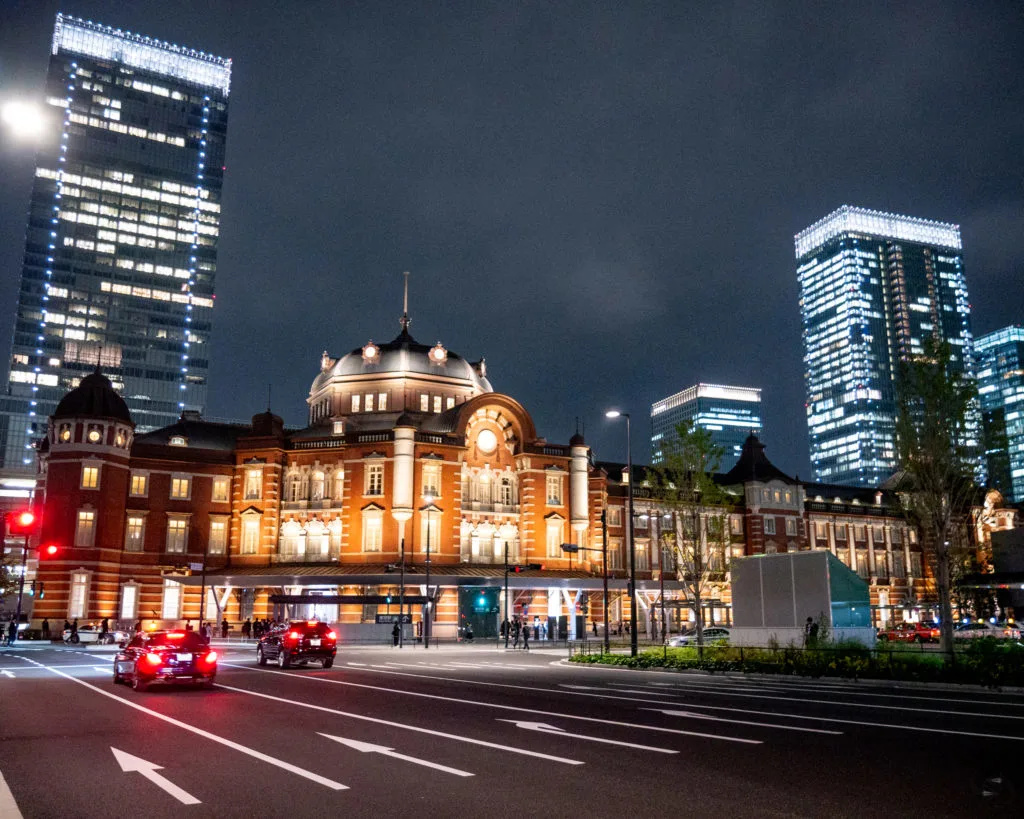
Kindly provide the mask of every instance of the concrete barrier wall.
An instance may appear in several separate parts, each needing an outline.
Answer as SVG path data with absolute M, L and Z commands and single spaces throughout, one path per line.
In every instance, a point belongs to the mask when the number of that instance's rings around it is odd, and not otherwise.
M 730 644 L 735 646 L 766 647 L 773 640 L 781 647 L 805 647 L 805 632 L 803 628 L 739 627 L 730 628 Z M 876 635 L 874 628 L 836 628 L 831 630 L 830 639 L 834 642 L 857 642 L 868 647 L 874 647 Z

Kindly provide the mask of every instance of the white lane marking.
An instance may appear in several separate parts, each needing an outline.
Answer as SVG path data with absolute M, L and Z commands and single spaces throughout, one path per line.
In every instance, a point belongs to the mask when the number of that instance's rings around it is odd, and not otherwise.
M 583 765 L 582 761 L 569 759 L 463 736 L 424 728 L 339 710 L 304 702 L 225 685 L 218 683 L 216 687 L 236 692 L 345 717 L 455 740 L 529 756 L 572 765 Z
M 364 753 L 375 753 L 437 770 L 461 777 L 472 777 L 473 773 L 453 768 L 426 760 L 420 759 L 396 752 L 392 749 L 387 747 L 340 737 L 324 733 L 319 735 Z
M 4 779 L 2 773 L 0 773 L 0 816 L 4 819 L 22 819 L 22 815 L 12 794 Z
M 346 663 L 350 666 L 362 667 L 366 667 L 367 664 L 363 663 L 351 662 L 351 661 Z
M 843 732 L 823 729 L 818 729 L 799 726 L 766 723 L 731 719 L 687 711 L 668 709 L 644 709 L 662 713 L 669 716 L 681 717 L 739 724 L 800 732 L 805 732 L 834 735 L 842 735 Z
M 9 678 L 15 678 L 15 677 L 14 673 L 8 670 L 2 670 L 4 671 L 0 671 L 0 673 Z
M 220 736 L 216 735 L 103 690 L 94 685 L 58 670 L 30 660 L 26 660 L 59 676 L 90 689 L 99 694 L 137 710 L 210 740 L 327 787 L 333 790 L 346 790 L 347 786 L 311 772 Z
M 667 754 L 678 754 L 678 750 L 643 745 L 639 744 L 565 732 L 565 730 L 545 723 L 504 719 L 498 721 L 514 724 L 517 728 L 564 737 L 644 750 Z
M 163 776 L 157 773 L 162 767 L 112 747 L 110 748 L 123 772 L 137 772 L 182 803 L 186 805 L 201 804 L 201 801 Z
M 736 708 L 699 705 L 687 703 L 686 707 L 691 708 L 778 717 L 871 727 L 878 727 L 921 732 L 1018 741 L 1024 741 L 1024 736 L 1015 736 L 990 734 L 899 724 L 871 722 L 845 719 L 793 714 L 784 714 L 766 711 Z
M 661 693 L 654 691 L 643 690 L 627 688 L 619 688 L 610 689 L 614 693 L 630 693 L 651 696 L 674 698 L 678 698 L 679 695 Z M 605 691 L 610 691 L 608 687 L 559 683 L 559 687 L 570 689 Z
M 112 673 L 112 668 L 105 666 L 91 666 L 94 670 L 105 673 Z
M 555 717 L 630 728 L 748 744 L 763 744 L 761 740 L 755 740 L 634 723 L 546 711 L 540 711 L 535 709 L 431 694 L 357 683 L 325 677 L 301 676 L 291 675 L 286 672 L 260 668 L 256 669 L 239 666 L 230 666 L 245 670 L 265 673 L 284 674 L 295 679 L 303 679 L 417 697 L 525 713 L 535 716 Z M 529 687 L 488 683 L 487 685 L 545 691 L 549 693 L 575 693 L 573 692 L 560 692 L 556 689 L 537 689 Z M 386 673 L 419 678 L 449 680 L 449 678 L 391 671 Z M 652 700 L 651 704 L 663 705 L 666 703 Z M 616 699 L 628 699 L 632 702 L 637 702 L 630 698 L 611 698 Z M 582 696 L 602 696 L 584 694 Z

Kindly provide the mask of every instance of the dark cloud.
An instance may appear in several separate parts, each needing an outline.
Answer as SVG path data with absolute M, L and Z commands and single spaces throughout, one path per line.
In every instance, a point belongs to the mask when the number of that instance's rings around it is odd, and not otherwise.
M 792 235 L 844 202 L 961 223 L 976 333 L 1024 320 L 1018 282 L 1022 256 L 1021 147 L 1024 141 L 1023 25 L 1015 3 L 460 3 L 82 2 L 68 0 L 61 10 L 235 58 L 209 412 L 239 418 L 263 408 L 268 381 L 274 383 L 274 406 L 295 423 L 305 418 L 303 400 L 324 347 L 336 353 L 398 332 L 402 270 L 412 270 L 413 333 L 472 357 L 487 356 L 494 385 L 524 402 L 544 436 L 564 441 L 580 415 L 601 457 L 622 457 L 623 431 L 604 421 L 601 411 L 612 403 L 629 409 L 637 420 L 634 450 L 644 458 L 649 403 L 699 380 L 763 387 L 769 453 L 783 468 L 808 474 L 799 323 Z M 0 94 L 41 87 L 56 3 L 23 1 L 6 3 L 0 34 Z M 0 330 L 8 338 L 32 167 L 24 152 L 5 145 L 0 156 L 0 265 L 6 309 Z

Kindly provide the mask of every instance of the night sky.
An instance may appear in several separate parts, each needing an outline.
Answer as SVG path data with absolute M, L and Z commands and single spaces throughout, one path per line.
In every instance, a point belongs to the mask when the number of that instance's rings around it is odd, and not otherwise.
M 273 384 L 273 409 L 293 425 L 306 423 L 305 398 L 325 347 L 334 355 L 399 334 L 403 270 L 411 270 L 411 333 L 424 344 L 439 341 L 472 361 L 485 355 L 494 388 L 521 400 L 548 441 L 567 443 L 579 416 L 599 459 L 624 459 L 625 430 L 602 416 L 609 406 L 632 412 L 635 460 L 649 458 L 649 404 L 698 381 L 762 387 L 768 454 L 780 468 L 809 477 L 793 234 L 844 203 L 961 224 L 975 335 L 1024 320 L 1024 9 L 1019 2 L 737 3 L 720 2 L 448 3 L 235 0 L 231 2 L 0 0 L 0 100 L 41 92 L 57 10 L 234 59 L 208 416 L 243 419 L 266 408 L 268 383 Z M 32 151 L 0 135 L 0 355 L 8 355 L 32 174 Z

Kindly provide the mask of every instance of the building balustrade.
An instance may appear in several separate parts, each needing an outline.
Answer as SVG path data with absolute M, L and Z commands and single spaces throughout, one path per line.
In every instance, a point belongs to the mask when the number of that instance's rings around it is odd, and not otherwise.
M 339 561 L 340 553 L 340 548 L 331 548 L 326 551 L 283 551 L 271 556 L 271 564 L 300 564 L 323 563 L 335 563 Z

